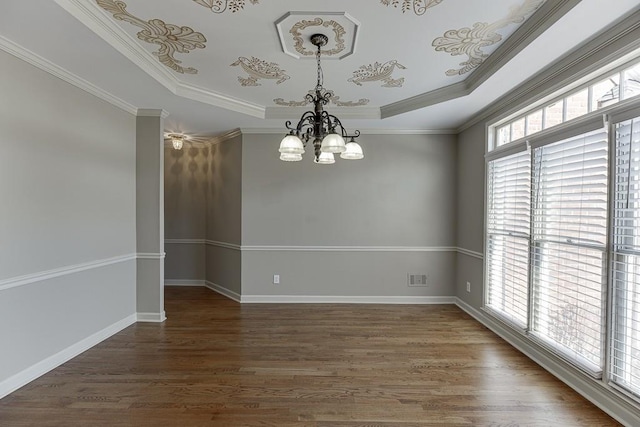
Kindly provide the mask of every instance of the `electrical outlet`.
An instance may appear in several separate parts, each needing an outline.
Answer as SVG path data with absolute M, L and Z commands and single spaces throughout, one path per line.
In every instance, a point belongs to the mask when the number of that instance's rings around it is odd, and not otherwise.
M 280 275 L 276 274 L 274 274 L 273 277 L 273 284 L 279 284 L 280 282 Z
M 467 292 L 471 292 L 471 284 L 468 280 L 466 283 L 466 290 Z

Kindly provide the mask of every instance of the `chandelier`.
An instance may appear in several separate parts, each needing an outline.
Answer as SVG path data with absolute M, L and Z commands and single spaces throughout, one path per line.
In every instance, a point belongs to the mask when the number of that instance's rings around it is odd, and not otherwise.
M 314 105 L 314 110 L 305 112 L 295 127 L 291 126 L 291 121 L 286 121 L 286 126 L 290 131 L 282 140 L 279 149 L 281 161 L 301 161 L 307 143 L 312 140 L 315 156 L 315 164 L 330 164 L 335 163 L 334 154 L 339 152 L 342 159 L 356 160 L 364 158 L 362 147 L 354 140 L 361 135 L 357 129 L 353 134 L 349 134 L 337 117 L 326 112 L 323 108 L 330 100 L 332 93 L 323 89 L 323 76 L 320 59 L 321 53 L 321 47 L 326 45 L 328 41 L 327 36 L 322 34 L 313 34 L 310 39 L 311 43 L 317 47 L 316 59 L 317 63 L 317 83 L 314 91 L 315 95 L 311 92 L 305 96 L 306 100 Z M 346 138 L 349 142 L 345 143 Z

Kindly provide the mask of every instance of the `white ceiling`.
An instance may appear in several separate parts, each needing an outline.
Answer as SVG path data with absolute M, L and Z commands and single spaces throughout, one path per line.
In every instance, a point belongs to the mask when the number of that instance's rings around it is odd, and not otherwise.
M 60 75 L 64 75 L 129 108 L 161 108 L 171 113 L 166 122 L 166 131 L 186 133 L 193 136 L 221 134 L 233 128 L 276 129 L 284 131 L 284 120 L 296 121 L 306 108 L 281 106 L 303 100 L 306 93 L 315 87 L 316 67 L 309 35 L 316 32 L 326 34 L 330 40 L 323 53 L 324 87 L 334 92 L 340 103 L 327 106 L 349 129 L 380 130 L 445 131 L 456 129 L 478 111 L 629 12 L 638 9 L 638 0 L 485 0 L 111 0 L 67 0 L 43 1 L 4 0 L 0 9 L 0 47 Z

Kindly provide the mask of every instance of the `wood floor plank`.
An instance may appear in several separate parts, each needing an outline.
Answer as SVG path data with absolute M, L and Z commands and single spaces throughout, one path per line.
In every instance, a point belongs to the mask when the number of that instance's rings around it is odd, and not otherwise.
M 453 305 L 424 305 L 256 304 L 240 305 L 204 288 L 166 288 L 165 303 L 168 320 L 163 324 L 135 324 L 0 401 L 0 423 L 3 427 L 42 426 L 248 426 L 308 427 L 517 426 L 618 426 L 614 420 Z

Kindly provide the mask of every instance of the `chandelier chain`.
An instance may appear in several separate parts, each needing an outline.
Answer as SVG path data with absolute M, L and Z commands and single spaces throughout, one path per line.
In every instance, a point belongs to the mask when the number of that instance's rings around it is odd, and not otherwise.
M 317 48 L 316 56 L 317 66 L 317 83 L 316 90 L 321 90 L 323 87 L 323 74 L 321 66 L 321 45 L 318 45 Z

